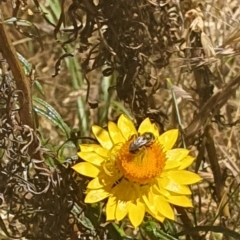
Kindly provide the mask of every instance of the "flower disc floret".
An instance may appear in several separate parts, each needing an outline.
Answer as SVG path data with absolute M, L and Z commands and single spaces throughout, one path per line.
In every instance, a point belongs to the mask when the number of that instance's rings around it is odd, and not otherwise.
M 160 176 L 165 164 L 166 158 L 165 154 L 160 144 L 156 140 L 152 145 L 142 148 L 138 153 L 134 154 L 129 151 L 129 146 L 131 143 L 131 141 L 126 141 L 121 148 L 116 156 L 116 160 L 118 169 L 122 172 L 123 176 L 130 181 L 135 182 L 140 184 L 144 184 L 149 183 L 155 179 L 155 178 Z

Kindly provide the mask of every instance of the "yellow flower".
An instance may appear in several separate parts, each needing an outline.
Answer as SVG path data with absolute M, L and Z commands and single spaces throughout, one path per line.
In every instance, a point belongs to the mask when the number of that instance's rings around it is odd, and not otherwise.
M 186 195 L 192 194 L 188 186 L 201 180 L 198 174 L 183 170 L 192 164 L 194 158 L 188 155 L 189 151 L 182 148 L 178 148 L 172 149 L 178 137 L 178 129 L 170 130 L 160 135 L 156 126 L 150 122 L 149 118 L 145 119 L 140 125 L 137 131 L 132 121 L 122 114 L 117 123 L 111 122 L 108 123 L 108 131 L 98 126 L 92 126 L 92 130 L 100 145 L 96 144 L 80 144 L 81 152 L 77 153 L 84 161 L 73 166 L 74 170 L 83 175 L 93 178 L 89 183 L 87 187 L 87 192 L 85 200 L 86 203 L 94 203 L 107 198 L 106 213 L 107 220 L 114 220 L 121 221 L 127 214 L 134 227 L 139 226 L 143 220 L 146 211 L 159 221 L 163 222 L 165 218 L 174 220 L 174 213 L 172 205 L 187 207 L 192 207 L 192 202 Z

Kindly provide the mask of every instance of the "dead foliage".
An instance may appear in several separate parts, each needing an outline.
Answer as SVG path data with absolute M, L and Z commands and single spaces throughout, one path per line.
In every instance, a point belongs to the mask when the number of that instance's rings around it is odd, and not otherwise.
M 182 135 L 178 145 L 185 146 L 196 156 L 195 171 L 203 176 L 203 181 L 193 192 L 195 207 L 191 212 L 180 208 L 176 209 L 179 214 L 174 236 L 180 239 L 216 239 L 215 233 L 220 234 L 220 239 L 240 239 L 239 214 L 239 142 L 239 58 L 239 24 L 240 10 L 238 2 L 233 0 L 208 2 L 188 0 L 175 1 L 167 0 L 141 0 L 137 1 L 121 0 L 101 0 L 97 1 L 81 0 L 62 0 L 60 6 L 61 12 L 55 23 L 51 22 L 40 6 L 44 1 L 35 0 L 30 4 L 24 1 L 0 1 L 2 12 L 6 13 L 5 3 L 13 9 L 12 16 L 18 20 L 12 22 L 15 32 L 6 30 L 3 18 L 0 23 L 0 38 L 3 43 L 0 48 L 1 55 L 0 90 L 0 181 L 0 226 L 7 238 L 46 239 L 111 239 L 122 239 L 118 231 L 110 225 L 105 226 L 105 221 L 96 208 L 88 208 L 82 203 L 84 188 L 82 179 L 78 179 L 70 168 L 78 158 L 64 159 L 64 163 L 60 165 L 58 152 L 48 148 L 42 139 L 45 132 L 39 133 L 32 114 L 32 76 L 24 73 L 10 39 L 17 35 L 35 39 L 34 46 L 37 54 L 31 58 L 37 66 L 38 74 L 46 77 L 47 92 L 46 97 L 73 127 L 82 121 L 77 118 L 75 103 L 80 95 L 86 97 L 89 105 L 83 107 L 90 117 L 86 118 L 94 123 L 95 112 L 102 106 L 100 88 L 102 77 L 117 76 L 114 85 L 109 88 L 109 92 L 115 91 L 114 100 L 121 101 L 139 122 L 148 117 L 159 126 L 160 131 L 170 128 L 180 128 Z M 63 65 L 63 60 L 74 57 L 80 62 L 85 83 L 83 87 L 76 89 L 69 85 L 67 69 Z M 32 9 L 38 16 L 27 29 L 19 17 Z M 137 234 L 138 239 L 149 239 L 155 235 L 141 229 Z M 83 138 L 82 133 L 72 131 L 71 139 L 66 139 L 77 145 L 79 138 Z M 166 78 L 173 82 L 172 90 L 175 100 L 170 93 Z M 109 115 L 113 120 L 117 114 L 109 107 Z M 24 42 L 18 49 L 23 51 L 29 48 Z M 125 231 L 133 237 L 135 233 L 127 226 Z M 162 226 L 165 232 L 169 231 Z M 40 125 L 40 130 L 45 127 Z

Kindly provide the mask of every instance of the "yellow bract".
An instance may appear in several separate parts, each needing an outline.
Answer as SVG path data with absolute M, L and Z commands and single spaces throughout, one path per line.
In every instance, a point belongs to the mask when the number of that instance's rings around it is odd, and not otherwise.
M 113 121 L 108 123 L 108 131 L 98 126 L 93 126 L 92 130 L 100 145 L 94 144 L 81 144 L 79 155 L 84 161 L 73 166 L 74 170 L 83 175 L 93 178 L 89 183 L 87 187 L 86 203 L 93 203 L 108 199 L 106 207 L 106 217 L 108 221 L 114 220 L 119 221 L 127 216 L 134 227 L 139 226 L 143 220 L 146 212 L 158 220 L 163 222 L 165 218 L 174 219 L 173 205 L 185 207 L 192 207 L 192 203 L 188 196 L 191 192 L 188 185 L 199 182 L 202 179 L 196 174 L 183 169 L 191 165 L 195 158 L 188 155 L 190 151 L 180 148 L 172 148 L 178 139 L 178 130 L 174 129 L 167 131 L 160 136 L 157 126 L 151 122 L 148 118 L 143 121 L 137 130 L 131 120 L 126 115 L 121 115 L 116 125 Z M 147 132 L 152 133 L 155 137 L 154 142 L 149 144 L 141 143 L 139 148 L 135 153 L 129 150 L 131 144 L 137 137 Z

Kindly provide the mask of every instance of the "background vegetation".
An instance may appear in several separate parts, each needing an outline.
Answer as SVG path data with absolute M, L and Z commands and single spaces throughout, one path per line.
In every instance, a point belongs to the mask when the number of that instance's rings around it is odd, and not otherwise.
M 239 172 L 240 161 L 239 134 L 239 90 L 240 78 L 239 71 L 240 9 L 238 0 L 220 0 L 208 1 L 186 0 L 180 1 L 162 0 L 94 0 L 61 0 L 6 1 L 0 0 L 0 7 L 0 155 L 0 216 L 1 239 L 187 239 L 240 239 Z M 147 117 L 157 124 L 161 132 L 171 128 L 179 128 L 182 133 L 178 145 L 189 149 L 196 158 L 192 171 L 198 172 L 203 178 L 203 182 L 192 188 L 194 205 L 193 209 L 176 209 L 176 222 L 165 221 L 164 225 L 158 223 L 146 216 L 144 223 L 136 230 L 131 227 L 127 220 L 121 223 L 106 223 L 102 205 L 87 206 L 83 202 L 86 179 L 81 178 L 70 169 L 79 160 L 76 155 L 79 143 L 93 141 L 90 129 L 93 123 L 105 127 L 108 120 L 115 120 L 123 112 L 136 121 L 136 125 Z

